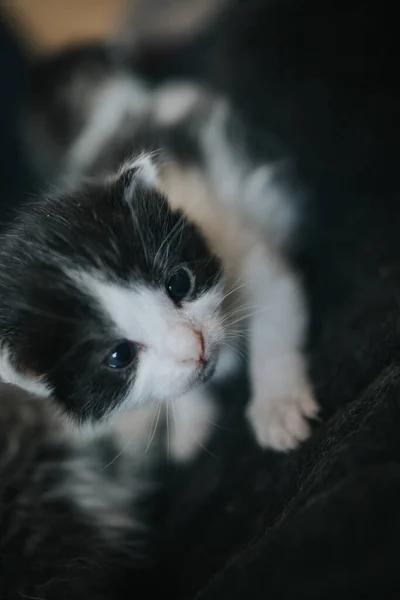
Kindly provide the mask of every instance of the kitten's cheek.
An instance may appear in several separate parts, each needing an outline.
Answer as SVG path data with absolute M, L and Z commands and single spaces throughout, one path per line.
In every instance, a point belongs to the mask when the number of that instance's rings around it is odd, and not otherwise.
M 217 321 L 211 325 L 207 332 L 206 338 L 206 342 L 205 347 L 207 356 L 212 357 L 219 353 L 222 346 L 225 340 L 226 336 L 226 332 L 223 326 L 220 321 Z

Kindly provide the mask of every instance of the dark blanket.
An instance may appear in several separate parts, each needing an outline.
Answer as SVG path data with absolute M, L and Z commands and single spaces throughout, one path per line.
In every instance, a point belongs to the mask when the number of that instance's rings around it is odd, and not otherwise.
M 9 30 L 3 25 L 0 12 L 0 79 L 1 83 L 0 106 L 0 209 L 0 221 L 4 220 L 15 203 L 19 201 L 21 195 L 27 192 L 31 182 L 31 177 L 28 172 L 27 162 L 23 154 L 19 134 L 19 113 L 22 100 L 28 84 L 28 67 L 21 49 L 14 39 Z
M 193 467 L 175 471 L 167 468 L 169 483 L 160 521 L 160 564 L 153 574 L 161 593 L 182 599 L 303 598 L 400 598 L 400 576 L 396 558 L 400 531 L 400 370 L 399 366 L 400 266 L 400 207 L 398 193 L 399 134 L 400 130 L 399 44 L 395 14 L 388 2 L 316 0 L 237 1 L 239 15 L 231 12 L 217 31 L 218 52 L 214 54 L 212 81 L 230 95 L 253 129 L 255 148 L 264 153 L 265 132 L 295 159 L 294 179 L 303 185 L 308 201 L 301 248 L 296 258 L 303 271 L 309 293 L 312 318 L 309 349 L 313 379 L 324 413 L 313 438 L 295 453 L 280 455 L 258 450 L 241 418 L 246 384 L 238 379 L 221 396 L 226 415 L 209 449 Z M 138 595 L 133 574 L 128 597 Z M 2 174 L 2 197 L 6 177 Z
M 219 458 L 205 455 L 195 470 L 189 472 L 171 499 L 168 565 L 182 585 L 181 597 L 206 599 L 265 598 L 400 598 L 400 574 L 396 564 L 400 521 L 400 371 L 399 367 L 400 267 L 400 205 L 398 171 L 399 160 L 400 104 L 399 68 L 400 42 L 394 6 L 387 2 L 347 0 L 253 0 L 235 3 L 217 31 L 218 51 L 214 53 L 211 68 L 213 85 L 228 94 L 253 130 L 254 147 L 268 155 L 271 144 L 294 159 L 293 180 L 302 185 L 307 201 L 300 262 L 308 287 L 312 318 L 309 352 L 317 394 L 324 408 L 324 419 L 313 439 L 297 452 L 284 457 L 257 451 L 243 429 L 228 423 L 213 451 Z M 234 401 L 234 395 L 225 394 L 225 405 Z

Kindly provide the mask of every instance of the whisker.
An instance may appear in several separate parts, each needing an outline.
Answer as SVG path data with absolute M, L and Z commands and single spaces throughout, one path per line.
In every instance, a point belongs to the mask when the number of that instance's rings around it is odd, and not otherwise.
M 243 321 L 251 318 L 259 314 L 261 314 L 265 312 L 271 308 L 267 306 L 262 309 L 258 310 L 243 316 L 228 324 L 230 325 L 234 325 Z
M 116 455 L 109 463 L 102 468 L 102 471 L 106 470 L 109 467 L 116 462 L 127 449 L 131 444 L 136 436 L 140 432 L 144 425 L 146 421 L 146 414 L 137 430 L 133 432 L 132 436 L 125 445 Z
M 246 305 L 248 306 L 243 306 L 235 308 L 230 311 L 228 311 L 222 320 L 222 323 L 224 323 L 237 314 L 242 313 L 249 310 L 249 309 L 253 309 L 257 306 L 253 305 L 254 306 Z
M 208 454 L 214 458 L 219 460 L 221 458 L 215 454 L 206 446 L 202 443 L 200 441 L 195 435 L 193 431 L 193 428 L 189 426 L 191 435 L 197 444 Z M 216 423 L 209 419 L 207 419 L 207 422 L 216 427 L 223 429 L 216 424 Z M 202 400 L 198 400 L 199 403 Z
M 196 443 L 208 454 L 214 458 L 219 460 L 220 457 L 215 454 L 208 449 L 210 448 L 208 448 L 197 439 L 195 435 L 194 437 L 193 431 L 192 433 L 193 437 Z
M 229 344 L 224 344 L 229 348 L 230 348 L 233 352 L 239 356 L 244 360 L 247 358 L 243 351 L 238 348 L 234 346 Z
M 160 255 L 162 252 L 165 246 L 172 240 L 174 235 L 176 234 L 179 227 L 183 227 L 184 225 L 184 216 L 183 213 L 170 231 L 164 239 L 161 244 L 155 255 L 154 259 L 153 264 L 156 265 Z
M 101 469 L 101 471 L 105 471 L 107 469 L 117 461 L 126 450 L 131 443 L 132 441 L 132 439 L 127 442 L 127 443 L 115 456 L 112 460 Z
M 147 246 L 143 235 L 142 228 L 136 213 L 133 208 L 132 203 L 130 199 L 126 199 L 126 203 L 129 209 L 131 216 L 132 220 L 136 226 L 136 228 L 141 244 L 144 256 L 147 264 L 150 264 Z
M 241 328 L 242 329 L 228 329 L 224 335 L 224 339 L 231 339 L 235 340 L 238 338 L 242 338 L 247 339 L 251 337 L 251 333 L 249 330 Z
M 171 411 L 172 417 L 174 421 L 176 429 L 177 427 L 178 429 L 178 421 L 176 415 L 176 411 L 175 400 L 170 400 L 171 407 Z
M 213 426 L 218 429 L 222 431 L 230 431 L 230 430 L 222 426 L 214 421 L 210 419 L 207 419 L 207 423 L 208 422 Z
M 229 296 L 230 296 L 236 292 L 246 286 L 244 285 L 246 284 L 242 284 L 238 286 L 237 286 L 224 295 L 220 302 L 221 305 Z
M 169 403 L 167 403 L 166 408 L 166 419 L 167 439 L 167 456 L 169 462 L 170 456 L 170 440 L 169 421 Z
M 15 302 L 13 300 L 13 308 L 16 308 L 22 311 L 25 311 L 34 315 L 45 318 L 55 320 L 66 323 L 74 323 L 78 322 L 78 317 L 74 318 L 69 318 L 46 310 L 42 310 L 29 305 L 30 304 L 19 301 Z
M 162 402 L 159 402 L 158 405 L 157 416 L 155 425 L 152 432 L 147 446 L 145 450 L 144 454 L 146 454 L 150 447 L 155 435 L 158 425 L 162 409 Z

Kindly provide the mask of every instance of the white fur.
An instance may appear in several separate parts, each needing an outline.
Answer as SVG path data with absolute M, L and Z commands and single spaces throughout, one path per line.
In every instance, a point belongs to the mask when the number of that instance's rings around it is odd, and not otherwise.
M 144 153 L 137 157 L 124 163 L 118 173 L 116 178 L 123 174 L 132 170 L 134 171 L 134 175 L 132 178 L 131 186 L 127 189 L 126 194 L 127 200 L 131 202 L 131 195 L 136 185 L 137 181 L 139 181 L 150 188 L 156 188 L 158 181 L 158 177 L 157 168 L 151 153 Z
M 248 408 L 248 417 L 260 445 L 272 447 L 279 450 L 289 450 L 308 437 L 310 431 L 307 419 L 315 417 L 318 410 L 308 379 L 307 370 L 303 352 L 307 321 L 302 289 L 294 273 L 286 266 L 282 260 L 267 252 L 264 246 L 258 246 L 248 257 L 244 267 L 244 276 L 246 281 L 245 292 L 252 305 L 253 314 L 250 318 L 250 368 L 252 395 Z
M 218 417 L 215 404 L 208 391 L 205 386 L 194 389 L 173 401 L 171 404 L 168 432 L 168 449 L 171 455 L 177 460 L 185 461 L 191 458 L 201 449 L 206 449 L 206 445 L 211 431 Z
M 280 246 L 290 239 L 297 221 L 297 216 L 293 201 L 284 189 L 275 182 L 276 175 L 281 165 L 265 164 L 254 167 L 240 146 L 234 147 L 227 139 L 227 124 L 229 119 L 235 119 L 230 113 L 229 107 L 224 101 L 220 100 L 215 103 L 207 122 L 201 129 L 200 140 L 203 146 L 204 157 L 207 162 L 206 166 L 207 174 L 215 188 L 221 200 L 235 207 L 239 212 L 252 220 L 255 227 L 268 234 L 269 242 Z
M 282 247 L 291 238 L 297 218 L 296 211 L 285 190 L 275 184 L 278 166 L 266 164 L 254 166 L 244 154 L 244 148 L 232 146 L 227 138 L 228 119 L 232 118 L 227 103 L 217 100 L 201 128 L 200 140 L 205 161 L 205 171 L 199 176 L 178 174 L 176 185 L 167 184 L 167 193 L 173 206 L 181 208 L 199 225 L 215 252 L 234 268 L 230 274 L 244 283 L 237 315 L 238 323 L 232 325 L 232 329 L 239 329 L 247 321 L 250 344 L 250 368 L 252 395 L 247 414 L 259 444 L 282 450 L 290 449 L 309 435 L 308 418 L 316 415 L 318 409 L 309 384 L 303 352 L 307 321 L 307 314 L 300 284 L 292 271 L 270 247 Z M 139 397 L 163 399 L 176 397 L 177 421 L 190 425 L 175 428 L 171 444 L 172 453 L 177 457 L 191 456 L 197 444 L 195 438 L 206 439 L 209 428 L 206 424 L 210 401 L 206 388 L 192 390 L 180 397 L 192 377 L 186 366 L 179 363 L 183 355 L 188 357 L 196 353 L 193 340 L 186 337 L 187 329 L 176 326 L 176 312 L 163 295 L 135 290 L 135 301 L 115 297 L 116 291 L 97 288 L 96 293 L 110 314 L 113 306 L 116 314 L 111 318 L 125 330 L 124 336 L 140 342 L 140 325 L 128 326 L 127 308 L 141 315 L 147 330 L 144 336 L 150 343 L 141 363 L 134 388 Z M 178 86 L 161 88 L 152 107 L 157 123 L 172 125 L 184 118 L 203 100 L 195 88 Z M 224 351 L 215 376 L 228 376 L 237 366 L 233 352 Z M 268 244 L 259 235 L 260 229 L 267 236 Z M 213 335 L 214 320 L 206 337 Z M 206 185 L 199 184 L 201 177 L 205 177 Z M 206 295 L 203 301 L 209 311 Z M 196 302 L 190 310 L 196 310 Z M 252 313 L 246 320 L 246 313 Z M 193 315 L 187 315 L 191 322 Z
M 148 288 L 143 285 L 134 285 L 126 287 L 104 281 L 86 273 L 74 273 L 73 277 L 94 296 L 115 327 L 116 340 L 122 338 L 137 342 L 141 347 L 136 375 L 129 396 L 124 404 L 126 408 L 152 400 L 156 402 L 171 400 L 187 391 L 196 378 L 200 351 L 198 337 L 193 330 L 202 331 L 206 357 L 222 343 L 223 331 L 219 309 L 222 299 L 222 292 L 215 288 L 193 301 L 186 303 L 179 312 L 165 292 Z
M 135 501 L 153 489 L 154 482 L 151 476 L 155 457 L 158 453 L 156 439 L 147 453 L 148 435 L 152 413 L 147 406 L 119 415 L 109 423 L 79 425 L 62 412 L 50 413 L 54 418 L 51 433 L 52 438 L 58 443 L 65 443 L 69 450 L 61 461 L 57 458 L 57 469 L 61 470 L 58 484 L 49 488 L 44 497 L 45 501 L 64 500 L 73 502 L 84 518 L 98 528 L 98 532 L 108 543 L 121 545 L 126 538 L 127 533 L 144 531 L 147 525 L 133 509 Z M 116 448 L 110 455 L 99 452 L 99 444 L 104 446 L 104 442 L 113 444 Z M 43 467 L 47 473 L 46 466 L 51 471 L 53 467 L 51 457 Z
M 280 165 L 263 164 L 253 165 L 242 146 L 233 147 L 227 137 L 227 121 L 233 118 L 226 102 L 216 101 L 194 116 L 203 120 L 198 128 L 203 159 L 202 168 L 190 173 L 178 168 L 173 169 L 159 181 L 149 154 L 141 157 L 139 175 L 146 184 L 152 187 L 159 184 L 167 196 L 173 209 L 180 209 L 199 226 L 213 251 L 228 265 L 229 281 L 242 283 L 242 290 L 236 294 L 236 317 L 231 315 L 230 344 L 235 331 L 245 324 L 250 342 L 250 375 L 252 394 L 247 414 L 259 444 L 282 450 L 290 449 L 309 435 L 307 419 L 316 415 L 318 408 L 311 391 L 303 351 L 307 322 L 307 314 L 300 283 L 280 254 L 293 234 L 298 215 L 286 191 L 276 184 L 276 176 Z M 120 408 L 128 409 L 151 400 L 157 402 L 174 401 L 176 424 L 172 427 L 171 452 L 178 458 L 189 457 L 207 438 L 212 412 L 209 393 L 206 386 L 193 390 L 197 369 L 196 358 L 199 353 L 198 339 L 193 330 L 202 331 L 206 354 L 221 345 L 227 325 L 220 310 L 224 292 L 216 288 L 178 310 L 162 290 L 156 291 L 141 285 L 122 286 L 106 281 L 98 274 L 75 272 L 69 274 L 95 298 L 115 329 L 116 340 L 123 337 L 141 345 L 136 375 L 127 398 Z M 132 111 L 134 100 L 128 84 L 120 88 L 110 85 L 100 96 L 90 121 L 70 153 L 77 168 L 92 159 L 119 128 L 125 115 Z M 185 117 L 202 99 L 195 90 L 179 87 L 175 91 L 167 88 L 157 93 L 152 107 L 157 123 L 172 125 Z M 222 352 L 216 375 L 229 375 L 237 365 L 230 352 Z M 148 111 L 144 96 L 135 106 Z M 126 169 L 139 164 L 134 162 L 121 167 Z M 7 371 L 3 358 L 0 370 Z
M 126 455 L 122 454 L 117 464 L 119 472 L 118 477 L 108 478 L 104 470 L 108 467 L 99 462 L 98 452 L 91 448 L 86 440 L 76 440 L 75 452 L 68 456 L 62 465 L 63 469 L 63 478 L 61 483 L 44 494 L 44 501 L 50 501 L 67 499 L 74 503 L 85 518 L 99 528 L 100 535 L 111 543 L 121 543 L 121 536 L 132 530 L 143 530 L 144 525 L 132 512 L 133 501 L 144 492 L 143 482 L 133 476 L 132 455 Z
M 0 378 L 3 382 L 15 385 L 37 396 L 46 397 L 50 396 L 52 393 L 51 387 L 41 377 L 33 378 L 18 371 L 14 368 L 10 359 L 10 354 L 7 348 L 3 347 L 0 352 Z
M 126 117 L 137 112 L 141 112 L 145 109 L 147 98 L 147 91 L 143 84 L 130 77 L 120 75 L 107 81 L 96 96 L 95 104 L 92 108 L 90 117 L 82 132 L 72 146 L 67 156 L 65 167 L 65 172 L 81 173 L 90 165 L 99 152 L 113 137 L 121 127 Z
M 290 240 L 297 222 L 297 212 L 293 199 L 285 188 L 277 182 L 277 175 L 284 165 L 280 163 L 266 163 L 254 165 L 247 155 L 238 129 L 238 137 L 236 146 L 228 137 L 228 128 L 235 122 L 236 116 L 226 101 L 209 95 L 202 88 L 190 83 L 172 83 L 160 87 L 154 94 L 152 105 L 152 116 L 159 125 L 172 125 L 180 123 L 191 115 L 194 123 L 199 129 L 199 141 L 205 166 L 204 174 L 208 183 L 212 185 L 219 200 L 225 203 L 253 221 L 253 225 L 268 235 L 269 242 L 280 246 Z
M 307 312 L 300 283 L 293 272 L 284 262 L 277 249 L 284 247 L 292 238 L 297 219 L 295 204 L 284 189 L 276 183 L 277 170 L 281 165 L 264 164 L 253 166 L 240 144 L 235 148 L 227 138 L 228 121 L 235 119 L 225 101 L 217 101 L 199 128 L 205 169 L 202 175 L 207 184 L 195 198 L 188 190 L 198 178 L 184 176 L 188 183 L 180 195 L 180 209 L 188 210 L 202 230 L 215 252 L 224 258 L 224 264 L 231 264 L 231 277 L 236 269 L 237 280 L 244 283 L 240 293 L 243 309 L 237 312 L 237 323 L 231 326 L 239 328 L 246 313 L 251 313 L 247 321 L 250 344 L 250 375 L 252 394 L 247 414 L 259 444 L 282 450 L 293 448 L 310 434 L 310 430 L 307 419 L 316 416 L 318 409 L 308 379 L 307 368 L 303 353 L 307 322 Z M 204 100 L 200 95 L 197 100 L 190 98 L 194 107 Z M 172 90 L 166 89 L 166 101 L 173 98 Z M 181 118 L 187 117 L 187 105 Z

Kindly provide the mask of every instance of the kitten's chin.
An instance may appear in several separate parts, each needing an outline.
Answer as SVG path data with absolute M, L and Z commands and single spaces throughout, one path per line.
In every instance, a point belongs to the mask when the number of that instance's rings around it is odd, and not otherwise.
M 190 374 L 186 380 L 182 382 L 182 387 L 179 386 L 165 397 L 164 401 L 168 402 L 175 399 L 180 396 L 183 396 L 195 388 L 208 382 L 212 377 L 216 369 L 219 353 L 217 349 L 209 354 L 205 360 Z

